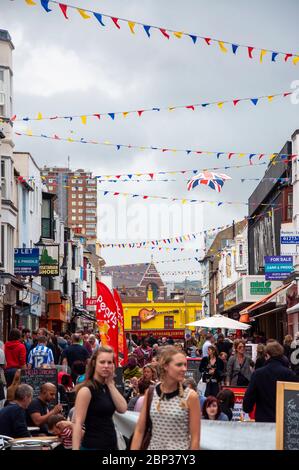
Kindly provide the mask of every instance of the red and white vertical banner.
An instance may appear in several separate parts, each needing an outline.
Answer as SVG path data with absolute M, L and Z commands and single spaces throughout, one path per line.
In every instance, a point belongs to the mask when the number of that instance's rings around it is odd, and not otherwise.
M 100 335 L 101 341 L 101 346 L 110 346 L 114 349 L 116 365 L 118 365 L 118 317 L 117 308 L 112 294 L 108 287 L 104 283 L 97 281 L 97 294 L 96 315 L 97 323 Z
M 113 295 L 117 309 L 118 319 L 118 364 L 119 366 L 123 366 L 127 364 L 128 358 L 128 352 L 125 334 L 124 327 L 124 315 L 122 303 L 118 293 L 116 289 L 113 290 Z

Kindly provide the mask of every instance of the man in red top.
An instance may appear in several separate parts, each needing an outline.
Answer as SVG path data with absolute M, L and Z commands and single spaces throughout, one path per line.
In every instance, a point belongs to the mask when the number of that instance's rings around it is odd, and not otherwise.
M 17 369 L 22 369 L 26 367 L 26 349 L 25 345 L 21 342 L 21 334 L 20 330 L 16 329 L 12 329 L 9 334 L 8 340 L 4 346 L 4 350 L 6 361 L 5 375 L 7 384 L 7 386 L 10 386 L 13 380 L 15 373 Z

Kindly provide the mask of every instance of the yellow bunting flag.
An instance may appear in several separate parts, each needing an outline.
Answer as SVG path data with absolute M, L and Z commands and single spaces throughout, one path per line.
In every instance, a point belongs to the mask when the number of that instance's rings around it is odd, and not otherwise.
M 37 116 L 37 120 L 42 120 L 43 118 L 42 114 L 40 111 Z
M 35 4 L 37 3 L 32 0 L 25 0 L 28 5 L 32 6 L 37 5 Z
M 130 113 L 128 112 L 123 112 L 123 114 L 124 118 Z
M 169 106 L 168 111 L 173 111 L 175 108 L 174 107 L 170 107 Z
M 66 139 L 69 141 L 67 142 L 73 142 L 75 141 L 71 138 Z
M 228 50 L 227 49 L 224 45 L 225 44 L 221 41 L 218 41 L 218 42 L 220 49 L 223 53 L 227 53 Z
M 27 131 L 27 135 L 30 136 L 34 135 L 33 134 L 32 130 L 28 129 Z
M 87 117 L 85 116 L 81 116 L 81 118 L 82 124 L 86 125 L 87 123 Z
M 260 55 L 260 63 L 262 63 L 264 55 L 265 56 L 267 52 L 267 51 L 263 49 L 262 48 Z
M 77 10 L 83 19 L 87 19 L 91 18 L 90 15 L 87 14 L 85 10 L 81 9 L 78 8 Z
M 139 147 L 140 152 L 141 151 L 144 151 L 145 149 L 145 147 Z
M 182 204 L 186 204 L 187 200 L 186 199 L 182 199 L 184 200 L 181 200 Z
M 172 33 L 175 34 L 173 35 L 180 39 L 183 35 L 183 33 L 181 32 L 176 32 Z
M 104 141 L 103 143 L 106 145 L 111 145 L 111 142 L 109 141 Z
M 295 56 L 297 57 L 294 57 L 293 62 L 294 66 L 295 65 L 299 62 L 299 56 Z
M 268 95 L 268 100 L 271 101 L 272 101 L 274 97 L 275 96 L 271 95 L 269 97 Z
M 224 103 L 225 102 L 220 102 L 216 104 L 218 105 L 217 106 L 220 108 L 222 108 Z
M 238 156 L 240 158 L 244 157 L 245 155 L 245 153 L 239 153 Z
M 134 30 L 136 23 L 131 21 L 128 21 L 128 25 L 132 34 L 135 34 L 135 30 Z
M 271 162 L 276 156 L 275 152 L 274 154 L 271 154 L 269 158 Z

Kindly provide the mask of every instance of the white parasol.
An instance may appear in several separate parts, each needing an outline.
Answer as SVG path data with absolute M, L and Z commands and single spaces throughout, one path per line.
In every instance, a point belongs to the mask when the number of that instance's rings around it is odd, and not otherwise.
M 245 330 L 249 329 L 251 326 L 241 322 L 232 319 L 222 315 L 217 314 L 210 317 L 207 317 L 201 320 L 196 321 L 191 323 L 189 323 L 185 326 L 191 326 L 209 328 L 218 328 Z

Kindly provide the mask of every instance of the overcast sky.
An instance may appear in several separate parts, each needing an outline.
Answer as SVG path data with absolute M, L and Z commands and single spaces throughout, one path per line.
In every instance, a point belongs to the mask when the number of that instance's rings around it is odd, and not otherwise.
M 222 54 L 217 45 L 207 47 L 201 41 L 195 45 L 187 38 L 168 40 L 154 31 L 150 40 L 137 25 L 135 36 L 130 33 L 127 25 L 121 24 L 120 31 L 108 20 L 104 29 L 93 19 L 85 21 L 74 11 L 69 11 L 70 20 L 66 21 L 56 5 L 52 5 L 53 11 L 48 14 L 39 6 L 29 8 L 23 0 L 0 0 L 0 28 L 9 30 L 15 45 L 14 58 L 14 112 L 20 116 L 52 115 L 91 114 L 164 106 L 268 95 L 289 90 L 293 81 L 299 79 L 299 67 L 280 59 L 273 64 L 266 55 L 262 64 L 257 60 L 249 60 L 244 52 Z M 185 109 L 172 112 L 146 113 L 140 118 L 134 115 L 124 118 L 92 120 L 85 126 L 78 121 L 40 121 L 28 125 L 33 132 L 109 141 L 117 143 L 178 148 L 200 148 L 209 150 L 259 153 L 279 151 L 298 126 L 298 106 L 285 99 L 276 100 L 270 104 L 262 102 L 255 106 L 243 102 L 234 109 L 231 105 L 199 109 L 194 112 Z M 72 0 L 71 4 L 115 16 L 173 29 L 274 50 L 297 53 L 299 1 L 259 0 L 244 1 L 202 0 Z M 159 223 L 158 210 L 160 206 L 149 201 L 118 199 L 99 193 L 99 239 L 104 242 L 130 241 L 175 236 L 225 224 L 247 215 L 247 206 L 176 205 L 164 204 Z M 199 168 L 227 165 L 227 157 L 196 156 L 132 150 L 117 151 L 106 147 L 16 137 L 16 151 L 29 151 L 40 165 L 66 165 L 70 155 L 72 169 L 83 167 L 97 175 Z M 203 186 L 187 192 L 187 176 L 168 176 L 178 181 L 166 183 L 102 183 L 99 188 L 122 192 L 226 201 L 247 201 L 257 182 L 239 182 L 244 177 L 262 177 L 265 166 L 223 171 L 234 179 L 226 183 L 221 195 Z M 195 252 L 189 249 L 181 253 L 138 249 L 106 249 L 101 252 L 108 265 L 150 261 L 152 253 L 157 261 L 196 256 Z M 158 265 L 161 271 L 199 269 L 196 261 Z M 201 238 L 195 242 L 183 245 L 187 248 L 201 248 Z M 231 164 L 246 164 L 246 159 L 231 159 Z M 26 129 L 16 124 L 16 129 Z

